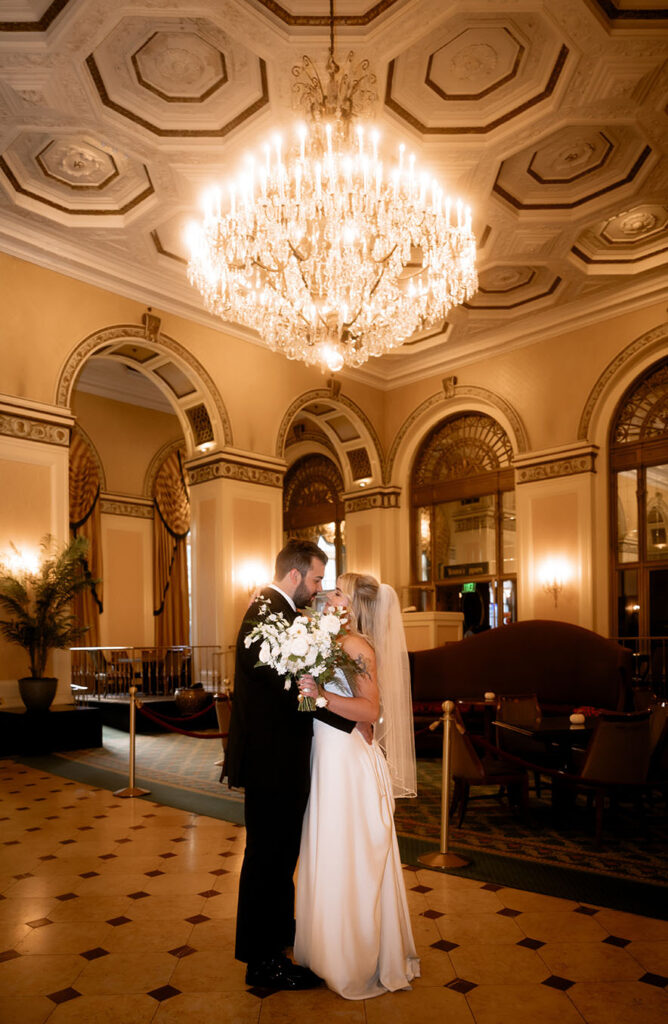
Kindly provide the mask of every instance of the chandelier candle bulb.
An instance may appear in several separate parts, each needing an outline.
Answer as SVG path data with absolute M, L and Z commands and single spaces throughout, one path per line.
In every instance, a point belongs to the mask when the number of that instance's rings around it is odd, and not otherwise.
M 281 138 L 275 135 L 256 168 L 247 159 L 238 180 L 225 189 L 226 208 L 219 188 L 211 191 L 204 200 L 204 218 L 189 230 L 189 280 L 200 290 L 206 307 L 220 318 L 256 329 L 270 347 L 307 364 L 321 364 L 334 372 L 345 365 L 355 367 L 396 348 L 417 331 L 441 324 L 452 306 L 470 297 L 477 287 L 475 240 L 470 207 L 455 198 L 457 219 L 451 217 L 453 201 L 400 144 L 397 161 L 388 165 L 380 159 L 378 134 L 354 123 L 360 96 L 368 96 L 368 62 L 351 66 L 351 53 L 342 72 L 331 55 L 327 89 L 307 58 L 294 72 L 303 109 L 310 117 L 310 125 L 299 124 L 283 154 Z

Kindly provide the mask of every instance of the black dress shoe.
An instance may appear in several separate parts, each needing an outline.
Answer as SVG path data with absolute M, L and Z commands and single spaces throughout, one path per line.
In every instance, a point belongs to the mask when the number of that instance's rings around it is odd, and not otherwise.
M 281 956 L 254 963 L 249 963 L 246 972 L 246 983 L 253 987 L 265 988 L 277 990 L 304 990 L 319 987 L 323 981 L 307 968 L 294 964 L 285 957 Z

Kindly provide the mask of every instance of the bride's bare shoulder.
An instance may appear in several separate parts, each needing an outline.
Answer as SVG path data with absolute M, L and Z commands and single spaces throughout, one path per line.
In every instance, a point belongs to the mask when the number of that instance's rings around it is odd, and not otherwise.
M 343 643 L 343 647 L 345 651 L 353 660 L 358 662 L 366 668 L 371 665 L 375 665 L 375 653 L 373 648 L 365 638 L 358 634 L 349 634 L 345 639 Z

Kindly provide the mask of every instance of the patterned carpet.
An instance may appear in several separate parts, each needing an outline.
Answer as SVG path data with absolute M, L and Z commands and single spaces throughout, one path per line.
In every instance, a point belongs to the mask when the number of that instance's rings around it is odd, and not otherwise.
M 606 814 L 602 845 L 596 848 L 593 833 L 593 815 L 580 800 L 570 819 L 555 825 L 548 798 L 539 800 L 532 793 L 528 813 L 523 819 L 512 813 L 493 789 L 471 799 L 463 828 L 450 828 L 449 847 L 471 861 L 456 873 L 494 883 L 641 912 L 653 916 L 667 916 L 668 904 L 664 896 L 668 885 L 668 817 L 664 803 L 648 809 L 641 819 L 630 807 L 615 815 Z M 153 801 L 242 824 L 243 820 L 243 795 L 219 784 L 220 769 L 214 762 L 222 756 L 219 739 L 198 739 L 168 733 L 136 736 L 136 784 L 149 790 Z M 441 768 L 439 759 L 418 761 L 418 799 L 398 801 L 395 817 L 403 862 L 416 865 L 421 854 L 439 848 L 440 830 Z M 21 760 L 52 772 L 114 790 L 128 786 L 128 734 L 104 726 L 104 748 L 65 752 Z
M 498 800 L 498 787 L 473 790 L 462 828 L 449 827 L 449 845 L 451 849 L 486 852 L 531 862 L 668 886 L 668 817 L 664 801 L 645 808 L 642 816 L 631 806 L 622 806 L 617 813 L 605 812 L 602 844 L 597 848 L 594 838 L 594 810 L 587 808 L 585 796 L 579 796 L 576 805 L 566 819 L 555 822 L 548 790 L 539 801 L 531 790 L 528 814 L 522 817 L 511 812 L 506 801 Z M 440 841 L 441 766 L 440 760 L 422 760 L 418 762 L 419 796 L 414 800 L 398 802 L 395 819 L 399 835 Z

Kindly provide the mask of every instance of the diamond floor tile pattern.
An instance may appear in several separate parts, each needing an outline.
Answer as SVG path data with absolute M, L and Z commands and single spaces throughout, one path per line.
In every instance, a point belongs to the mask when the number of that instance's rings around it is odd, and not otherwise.
M 99 1013 L 111 1020 L 135 1013 L 137 1022 L 198 1024 L 226 1007 L 246 1024 L 334 1019 L 399 1024 L 448 1019 L 455 1024 L 514 1024 L 540 1016 L 544 1022 L 595 1024 L 627 1018 L 631 1024 L 668 1020 L 668 922 L 645 918 L 406 865 L 405 876 L 418 951 L 423 959 L 423 977 L 414 983 L 412 991 L 385 995 L 362 1006 L 350 1004 L 324 989 L 302 993 L 273 993 L 244 986 L 244 967 L 233 958 L 235 897 L 244 839 L 243 827 L 142 800 L 111 801 L 107 791 L 71 781 L 59 783 L 55 777 L 6 759 L 0 762 L 0 817 L 6 837 L 0 846 L 0 994 L 0 1024 L 58 1024 L 62 1019 L 93 1024 Z M 574 966 L 598 964 L 607 945 L 610 957 L 625 957 L 623 977 L 582 980 L 587 972 Z

